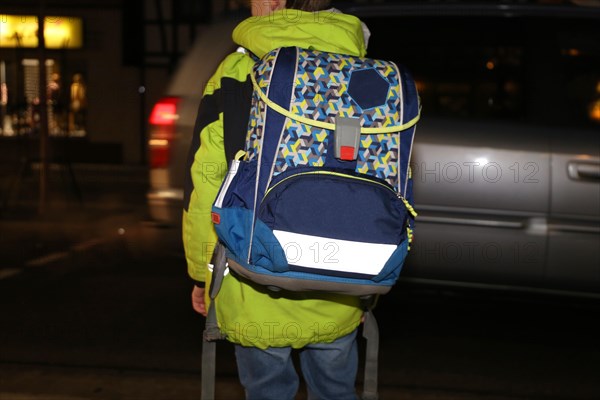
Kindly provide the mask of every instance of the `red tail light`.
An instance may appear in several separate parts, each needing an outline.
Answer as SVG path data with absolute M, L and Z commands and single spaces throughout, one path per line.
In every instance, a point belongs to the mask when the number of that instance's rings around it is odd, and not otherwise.
M 177 106 L 179 99 L 174 97 L 168 97 L 162 99 L 158 102 L 154 106 L 150 116 L 149 121 L 151 125 L 170 126 L 174 125 L 178 117 L 177 110 Z
M 155 104 L 149 118 L 150 128 L 149 151 L 150 164 L 151 168 L 166 168 L 170 161 L 170 153 L 171 141 L 174 137 L 175 124 L 178 118 L 177 107 L 179 99 L 174 97 L 168 97 L 162 99 Z

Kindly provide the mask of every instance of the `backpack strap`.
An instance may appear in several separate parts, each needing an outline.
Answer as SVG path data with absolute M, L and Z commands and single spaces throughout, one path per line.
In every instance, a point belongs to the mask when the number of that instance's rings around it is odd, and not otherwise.
M 226 338 L 219 330 L 216 315 L 216 309 L 214 304 L 214 300 L 220 289 L 227 266 L 226 263 L 226 254 L 225 247 L 220 243 L 218 243 L 213 253 L 211 264 L 213 267 L 213 274 L 209 289 L 209 296 L 211 300 L 208 311 L 203 334 L 202 357 L 201 396 L 201 400 L 215 400 L 215 395 L 216 354 L 216 341 Z
M 241 81 L 231 77 L 221 77 L 221 84 L 219 102 L 219 110 L 223 112 L 224 148 L 227 162 L 232 160 L 237 151 L 245 148 L 245 143 L 248 130 L 248 117 L 251 106 L 253 90 L 252 82 L 248 79 Z M 236 52 L 244 54 L 256 62 L 258 59 L 253 53 L 242 47 L 239 47 Z
M 231 161 L 234 157 L 237 151 L 244 148 L 248 127 L 248 116 L 250 111 L 252 94 L 253 90 L 252 83 L 248 80 L 241 82 L 233 78 L 223 77 L 221 80 L 221 96 L 223 115 L 224 147 L 227 162 Z
M 363 392 L 360 400 L 378 400 L 378 360 L 379 338 L 379 331 L 377 322 L 371 308 L 364 313 L 363 336 L 367 341 L 366 348 L 364 373 L 363 386 Z
M 203 335 L 202 354 L 201 392 L 201 400 L 215 400 L 215 385 L 216 363 L 216 342 L 208 339 L 209 325 L 216 325 L 216 315 L 215 308 L 211 302 L 209 307 L 208 314 Z
M 362 337 L 366 339 L 365 360 L 363 384 L 363 391 L 361 396 L 361 400 L 378 400 L 378 361 L 379 339 L 379 330 L 377 322 L 373 312 L 378 299 L 378 295 L 361 296 L 361 307 L 365 310 L 364 315 Z

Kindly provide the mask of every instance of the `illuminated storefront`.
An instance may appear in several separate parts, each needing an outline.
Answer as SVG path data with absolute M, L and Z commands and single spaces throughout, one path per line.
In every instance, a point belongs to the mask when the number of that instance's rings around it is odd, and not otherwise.
M 46 130 L 39 121 L 48 115 L 49 151 L 52 160 L 69 160 L 75 163 L 146 163 L 147 147 L 147 120 L 152 106 L 162 95 L 181 57 L 187 53 L 210 19 L 211 1 L 183 0 L 175 2 L 104 0 L 46 0 L 42 11 L 40 2 L 32 0 L 0 0 L 0 159 L 7 163 L 7 156 L 18 158 L 27 151 L 36 157 L 36 147 Z M 43 12 L 44 47 L 38 41 L 38 12 Z M 220 1 L 219 16 L 226 1 Z M 40 85 L 40 67 L 45 84 Z
M 37 31 L 38 27 L 38 17 L 30 15 L 0 15 L 0 47 L 5 48 L 15 47 L 30 48 L 38 48 L 38 43 Z M 62 49 L 67 48 L 72 49 L 81 48 L 83 44 L 82 23 L 82 18 L 58 16 L 47 16 L 44 20 L 44 37 L 46 48 L 51 49 Z
M 0 47 L 2 52 L 0 58 L 0 136 L 34 135 L 40 132 L 40 108 L 40 69 L 38 34 L 38 17 L 33 15 L 12 15 L 0 14 Z M 70 16 L 46 16 L 44 20 L 44 63 L 46 86 L 48 129 L 50 136 L 73 136 L 80 137 L 86 135 L 85 118 L 87 102 L 87 95 L 84 71 L 69 62 L 69 52 L 83 49 L 83 22 L 81 18 Z

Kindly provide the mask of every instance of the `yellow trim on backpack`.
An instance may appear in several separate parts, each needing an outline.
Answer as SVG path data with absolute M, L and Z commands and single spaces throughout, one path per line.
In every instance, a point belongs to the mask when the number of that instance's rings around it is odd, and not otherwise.
M 342 177 L 366 182 L 372 184 L 378 185 L 395 193 L 406 205 L 411 206 L 403 197 L 398 195 L 392 188 L 382 183 L 369 179 L 337 172 L 324 170 L 318 170 L 316 171 L 301 172 L 287 177 L 278 182 L 271 187 L 267 190 L 264 196 L 265 197 L 277 186 L 282 183 L 288 180 L 299 176 L 306 175 L 328 175 Z M 409 212 L 413 213 L 414 211 L 409 210 Z
M 409 227 L 407 227 L 408 246 L 407 250 L 410 251 L 411 247 L 409 246 L 412 244 L 414 237 L 413 230 Z
M 247 154 L 247 152 L 243 150 L 238 150 L 234 157 L 235 160 L 242 160 Z
M 419 215 L 417 213 L 409 202 L 403 197 L 401 197 L 399 198 L 403 201 L 405 206 L 409 212 L 413 217 L 414 218 L 415 218 Z
M 282 107 L 268 98 L 256 81 L 254 74 L 251 71 L 250 76 L 253 86 L 258 93 L 261 100 L 265 102 L 267 106 L 279 113 L 293 120 L 306 124 L 324 129 L 335 130 L 336 125 L 334 123 L 330 123 L 314 120 L 291 112 Z M 392 133 L 408 129 L 417 123 L 420 117 L 421 108 L 419 104 L 419 112 L 416 117 L 404 124 L 390 127 L 374 128 L 361 128 L 361 134 L 375 134 Z

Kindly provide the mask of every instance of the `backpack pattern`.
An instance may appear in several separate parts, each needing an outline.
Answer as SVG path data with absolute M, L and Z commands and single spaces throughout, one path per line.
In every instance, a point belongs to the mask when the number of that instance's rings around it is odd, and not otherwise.
M 368 59 L 324 52 L 300 49 L 298 53 L 298 68 L 293 99 L 290 108 L 295 114 L 303 114 L 317 120 L 333 123 L 337 116 L 346 117 L 361 117 L 363 125 L 374 127 L 386 127 L 395 125 L 395 121 L 402 120 L 402 116 L 397 111 L 390 114 L 387 110 L 402 110 L 399 105 L 400 97 L 397 88 L 400 84 L 397 70 L 393 64 L 373 59 Z M 349 91 L 352 75 L 356 71 L 363 73 L 369 72 L 379 74 L 382 80 L 389 83 L 389 90 L 385 104 L 377 104 L 371 107 L 363 107 L 354 99 Z
M 399 159 L 398 152 L 399 141 L 398 134 L 380 134 L 376 135 L 366 135 L 361 139 L 357 163 L 356 172 L 367 175 L 371 175 L 384 180 L 399 191 L 398 166 Z
M 350 117 L 360 114 L 369 125 L 376 127 L 389 127 L 395 118 L 399 118 L 397 113 L 392 116 L 386 115 L 377 107 L 364 111 L 348 94 L 348 84 L 351 71 L 358 68 L 362 70 L 372 69 L 389 80 L 391 88 L 385 106 L 393 106 L 397 108 L 400 98 L 394 88 L 398 81 L 397 74 L 393 67 L 378 60 L 368 60 L 322 52 L 300 50 L 295 86 L 291 108 L 293 112 L 303 114 L 322 121 L 331 121 L 337 115 Z M 325 163 L 326 151 L 330 134 L 327 130 L 300 123 L 287 117 L 274 169 L 274 177 L 288 169 L 301 166 L 322 167 Z M 361 139 L 356 172 L 375 176 L 385 180 L 394 187 L 398 187 L 397 165 L 398 157 L 398 137 L 393 134 L 368 135 Z M 251 124 L 250 140 L 253 144 L 252 153 L 248 159 L 252 159 L 257 151 L 259 136 L 252 131 L 261 125 L 261 120 L 256 117 Z M 266 58 L 265 64 L 256 69 L 256 74 L 265 76 L 271 72 L 275 57 L 271 55 Z M 266 80 L 258 85 L 269 85 Z
M 264 117 L 266 109 L 266 104 L 260 100 L 257 94 L 253 94 L 251 105 L 246 144 L 245 149 L 247 156 L 246 156 L 249 161 L 257 158 L 260 151 L 260 144 L 262 139 L 264 126 Z
M 285 124 L 280 146 L 275 164 L 274 177 L 290 168 L 293 168 L 301 166 L 322 167 L 325 163 L 328 140 L 328 131 L 324 129 L 312 127 L 299 123 L 287 117 Z

